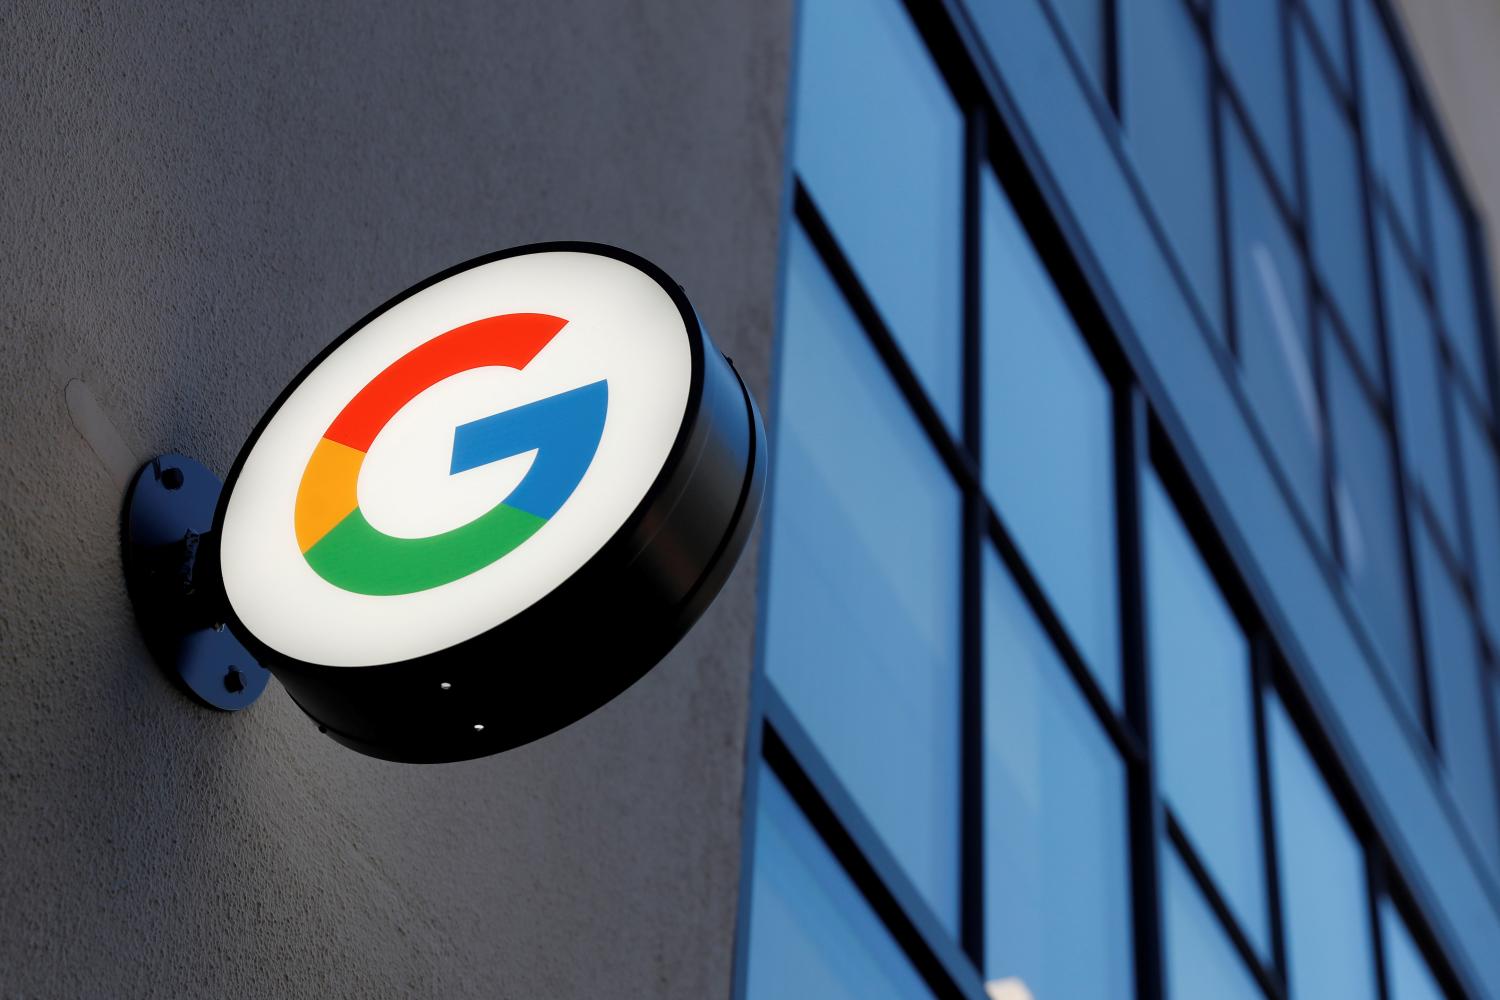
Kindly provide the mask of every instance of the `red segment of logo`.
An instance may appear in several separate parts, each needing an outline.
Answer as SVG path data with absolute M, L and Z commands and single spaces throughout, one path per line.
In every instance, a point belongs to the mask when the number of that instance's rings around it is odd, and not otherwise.
M 393 415 L 419 393 L 447 377 L 473 368 L 495 366 L 523 369 L 565 324 L 565 320 L 550 315 L 523 313 L 485 318 L 453 329 L 416 348 L 374 378 L 348 404 L 322 436 L 364 453 Z

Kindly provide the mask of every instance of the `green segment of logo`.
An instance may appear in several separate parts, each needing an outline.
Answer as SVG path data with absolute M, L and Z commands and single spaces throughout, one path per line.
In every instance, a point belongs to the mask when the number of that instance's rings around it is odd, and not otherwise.
M 414 593 L 449 583 L 481 569 L 518 547 L 546 523 L 545 519 L 501 502 L 478 518 L 450 531 L 424 538 L 404 538 L 385 534 L 372 526 L 357 507 L 304 554 L 311 567 L 330 584 L 355 593 L 376 596 L 390 596 Z

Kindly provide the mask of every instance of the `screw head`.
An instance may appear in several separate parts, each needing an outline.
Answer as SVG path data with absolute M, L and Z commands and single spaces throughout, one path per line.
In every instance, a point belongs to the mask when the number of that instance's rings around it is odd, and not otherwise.
M 179 489 L 184 485 L 185 479 L 184 474 L 181 469 L 174 467 L 161 469 L 160 480 L 163 486 L 168 490 L 174 491 Z

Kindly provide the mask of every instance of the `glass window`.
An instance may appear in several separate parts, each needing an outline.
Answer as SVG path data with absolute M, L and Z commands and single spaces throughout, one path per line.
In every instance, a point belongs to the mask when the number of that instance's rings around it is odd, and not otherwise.
M 762 766 L 759 780 L 747 974 L 747 996 L 752 1000 L 793 997 L 825 997 L 834 1000 L 905 1000 L 933 995 L 775 775 Z
M 1460 442 L 1473 550 L 1474 572 L 1481 613 L 1489 628 L 1492 641 L 1500 643 L 1500 470 L 1496 464 L 1496 454 L 1478 417 L 1466 403 L 1456 397 L 1454 409 Z
M 1136 0 L 1121 11 L 1124 41 L 1123 118 L 1135 164 L 1157 214 L 1196 293 L 1215 328 L 1222 320 L 1222 297 L 1215 188 L 1208 61 L 1202 42 L 1183 0 Z
M 960 494 L 806 239 L 794 229 L 789 248 L 771 520 L 765 656 L 768 674 L 848 790 L 941 918 L 954 926 L 957 910 L 958 691 L 960 580 Z
M 1421 703 L 1420 682 L 1413 654 L 1399 511 L 1391 446 L 1387 429 L 1363 389 L 1342 349 L 1330 338 L 1327 354 L 1330 406 L 1338 467 L 1335 485 L 1335 501 L 1339 515 L 1344 568 L 1356 604 L 1379 651 L 1379 659 L 1414 712 Z
M 1146 475 L 1144 494 L 1145 555 L 1154 740 L 1161 788 L 1166 799 L 1251 940 L 1264 950 L 1267 939 L 1267 916 L 1248 642 L 1156 476 Z
M 1342 0 L 1303 0 L 1302 6 L 1307 10 L 1325 50 L 1331 57 L 1341 82 L 1347 84 L 1348 68 L 1342 21 Z
M 1401 254 L 1387 222 L 1382 220 L 1378 227 L 1380 238 L 1379 252 L 1399 423 L 1406 462 L 1420 483 L 1448 539 L 1458 539 L 1450 454 L 1444 420 L 1438 344 L 1416 280 Z
M 1117 585 L 1110 390 L 998 183 L 986 174 L 983 211 L 984 481 L 1002 517 L 1104 690 L 1118 701 L 1119 686 Z
M 1102 89 L 1109 63 L 1105 0 L 1049 0 L 1057 13 L 1095 86 Z
M 1500 814 L 1497 809 L 1494 761 L 1488 731 L 1484 668 L 1479 658 L 1475 628 L 1463 602 L 1461 590 L 1422 525 L 1417 523 L 1413 530 L 1429 670 L 1438 743 L 1451 788 L 1483 857 L 1500 875 Z
M 1445 996 L 1399 913 L 1389 899 L 1382 898 L 1380 905 L 1380 920 L 1388 987 L 1387 992 L 1390 1000 L 1444 1000 Z
M 1354 0 L 1362 115 L 1371 167 L 1391 198 L 1407 235 L 1412 236 L 1420 232 L 1416 222 L 1415 200 L 1409 139 L 1409 106 L 1406 80 L 1391 39 L 1375 6 L 1375 0 Z
M 1302 261 L 1239 128 L 1226 116 L 1225 133 L 1232 244 L 1235 318 L 1241 373 L 1253 408 L 1303 514 L 1322 538 L 1326 536 L 1322 480 L 1323 428 L 1308 325 L 1308 294 Z
M 1035 997 L 1114 998 L 1128 992 L 1132 977 L 1125 776 L 1124 765 L 996 554 L 987 554 L 984 584 L 986 848 L 986 979 L 1022 983 Z
M 1173 1000 L 1262 1000 L 1263 995 L 1176 851 L 1169 845 L 1164 848 L 1164 931 L 1166 995 Z
M 803 6 L 794 143 L 795 165 L 900 346 L 951 427 L 959 424 L 961 347 L 960 330 L 963 121 L 959 111 L 901 5 L 895 0 L 807 0 Z
M 1494 766 L 1500 770 L 1500 670 L 1497 670 L 1495 661 L 1487 656 L 1482 672 L 1484 676 L 1484 683 L 1487 688 L 1494 727 L 1493 732 L 1497 741 L 1494 752 Z M 1500 783 L 1500 774 L 1497 774 L 1497 783 Z
M 1307 158 L 1308 218 L 1313 255 L 1318 269 L 1359 352 L 1359 358 L 1369 373 L 1380 372 L 1365 233 L 1361 175 L 1355 135 L 1349 120 L 1312 50 L 1307 36 L 1299 29 L 1296 44 L 1304 154 Z
M 1291 1000 L 1369 1000 L 1377 994 L 1364 854 L 1282 706 L 1274 699 L 1267 699 L 1267 721 L 1290 992 Z
M 1269 158 L 1283 192 L 1293 192 L 1293 163 L 1282 28 L 1282 0 L 1234 0 L 1216 5 L 1214 16 L 1215 36 L 1230 79 L 1247 110 L 1254 130 Z
M 1473 265 L 1467 226 L 1452 179 L 1433 148 L 1432 139 L 1423 133 L 1423 174 L 1433 247 L 1433 271 L 1438 308 L 1448 335 L 1465 372 L 1476 387 L 1488 386 L 1479 309 L 1473 279 Z

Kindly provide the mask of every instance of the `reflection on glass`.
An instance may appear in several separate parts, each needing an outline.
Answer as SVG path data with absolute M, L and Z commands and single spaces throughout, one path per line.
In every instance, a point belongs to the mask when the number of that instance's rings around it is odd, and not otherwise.
M 1021 997 L 1022 982 L 1041 997 L 1116 998 L 1132 975 L 1124 766 L 996 554 L 986 555 L 984 590 L 986 913 L 985 970 L 993 997 Z
M 960 326 L 963 121 L 956 104 L 898 0 L 809 0 L 802 4 L 794 143 L 794 163 L 874 302 L 941 413 L 957 428 L 960 410 Z
M 1379 251 L 1399 423 L 1408 468 L 1413 469 L 1448 539 L 1458 538 L 1447 434 L 1445 427 L 1437 340 L 1416 279 L 1401 255 L 1387 221 L 1378 226 L 1380 238 Z
M 1445 1000 L 1445 996 L 1395 906 L 1387 897 L 1380 900 L 1380 921 L 1385 960 L 1389 1000 Z
M 1325 436 L 1307 326 L 1308 295 L 1303 267 L 1291 237 L 1278 212 L 1264 178 L 1254 162 L 1241 130 L 1226 116 L 1225 145 L 1232 243 L 1235 320 L 1242 377 L 1253 407 L 1304 516 L 1321 536 L 1326 531 L 1321 472 Z
M 1172 809 L 1252 941 L 1264 950 L 1267 940 L 1267 918 L 1248 643 L 1159 481 L 1148 473 L 1144 490 L 1145 552 L 1153 729 L 1161 788 Z
M 986 174 L 983 206 L 984 481 L 997 509 L 1105 692 L 1117 702 L 1119 694 L 1118 615 L 1110 390 L 998 183 Z
M 1500 876 L 1500 814 L 1497 810 L 1496 785 L 1492 769 L 1495 758 L 1488 735 L 1484 691 L 1486 680 L 1479 656 L 1474 626 L 1463 603 L 1462 592 L 1421 522 L 1417 522 L 1412 533 L 1418 568 L 1418 580 L 1436 727 L 1442 761 L 1457 803 L 1485 860 Z
M 1287 79 L 1283 61 L 1282 8 L 1281 0 L 1235 0 L 1215 6 L 1214 29 L 1219 48 L 1232 82 L 1248 111 L 1253 127 L 1269 157 L 1282 191 L 1293 191 L 1292 145 L 1288 109 Z
M 1169 845 L 1163 845 L 1163 900 L 1165 931 L 1165 965 L 1167 996 L 1177 1000 L 1263 1000 L 1263 995 L 1237 953 L 1177 852 Z
M 1281 704 L 1272 698 L 1267 703 L 1267 719 L 1285 935 L 1291 997 L 1318 1000 L 1368 1000 L 1376 995 L 1374 950 L 1371 943 L 1364 854 Z
M 1123 33 L 1122 116 L 1132 155 L 1144 186 L 1183 267 L 1215 330 L 1222 321 L 1223 309 L 1218 244 L 1208 61 L 1188 8 L 1181 0 L 1134 0 L 1120 27 Z
M 1023 980 L 1013 977 L 1006 977 L 1001 979 L 988 981 L 985 985 L 986 994 L 989 1000 L 1034 1000 L 1034 995 Z
M 1422 144 L 1424 184 L 1434 257 L 1433 267 L 1436 298 L 1445 329 L 1467 375 L 1476 387 L 1487 385 L 1482 329 L 1473 275 L 1474 261 L 1471 254 L 1468 233 L 1456 188 L 1451 176 L 1439 159 L 1430 137 L 1424 131 Z
M 1361 86 L 1361 111 L 1371 165 L 1394 204 L 1405 232 L 1411 237 L 1418 233 L 1410 152 L 1408 141 L 1409 106 L 1406 82 L 1391 39 L 1376 8 L 1376 0 L 1354 0 L 1356 36 Z
M 1365 251 L 1364 202 L 1356 140 L 1351 123 L 1314 54 L 1307 34 L 1297 31 L 1296 46 L 1303 137 L 1308 179 L 1308 222 L 1313 253 L 1317 267 L 1330 290 L 1346 329 L 1350 332 L 1367 373 L 1380 372 L 1368 261 Z
M 1378 649 L 1380 662 L 1414 713 L 1421 704 L 1420 681 L 1413 649 L 1395 477 L 1390 439 L 1379 415 L 1357 379 L 1349 360 L 1331 337 L 1327 353 L 1330 407 L 1338 466 L 1335 493 L 1345 573 L 1358 608 Z
M 758 788 L 758 806 L 748 954 L 747 995 L 750 1000 L 783 1000 L 790 997 L 815 997 L 830 1000 L 911 1000 L 932 996 L 916 972 L 774 774 L 762 766 Z
M 769 676 L 856 801 L 942 920 L 956 925 L 957 889 L 959 586 L 960 495 L 805 237 L 797 230 L 790 239 L 771 515 L 765 656 Z
M 1491 640 L 1500 646 L 1500 469 L 1497 465 L 1496 452 L 1488 437 L 1478 416 L 1466 402 L 1456 398 L 1455 412 L 1471 530 L 1472 560 L 1481 613 L 1490 631 Z

